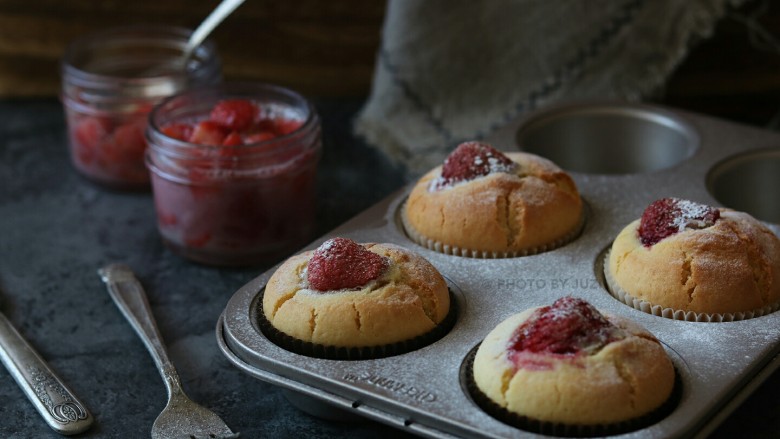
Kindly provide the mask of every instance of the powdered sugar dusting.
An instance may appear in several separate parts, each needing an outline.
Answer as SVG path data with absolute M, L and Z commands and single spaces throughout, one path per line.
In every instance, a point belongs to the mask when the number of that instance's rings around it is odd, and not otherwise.
M 515 172 L 518 165 L 502 153 L 486 143 L 476 142 L 466 142 L 459 145 L 445 160 L 440 175 L 431 181 L 428 190 L 433 191 L 445 189 L 457 184 L 469 181 L 479 177 L 499 172 L 510 173 Z
M 643 213 L 639 229 L 639 234 L 643 245 L 650 246 L 665 238 L 689 229 L 700 229 L 713 226 L 720 216 L 720 211 L 713 207 L 687 200 L 676 198 L 664 198 L 650 204 Z
M 318 252 L 324 255 L 328 255 L 328 257 L 330 257 L 331 251 L 335 246 L 337 241 L 335 240 L 337 239 L 329 239 L 319 246 L 317 249 Z
M 550 306 L 539 308 L 518 328 L 509 343 L 510 358 L 518 367 L 522 367 L 524 356 L 519 353 L 539 353 L 556 356 L 573 357 L 582 354 L 594 353 L 610 342 L 624 338 L 626 333 L 606 319 L 603 315 L 585 300 L 568 296 L 557 300 Z
M 674 225 L 678 227 L 678 232 L 685 230 L 687 228 L 700 228 L 707 227 L 707 221 L 705 220 L 709 215 L 712 208 L 708 206 L 687 200 L 679 199 L 675 199 L 676 203 L 676 207 L 680 210 L 680 214 L 674 219 Z

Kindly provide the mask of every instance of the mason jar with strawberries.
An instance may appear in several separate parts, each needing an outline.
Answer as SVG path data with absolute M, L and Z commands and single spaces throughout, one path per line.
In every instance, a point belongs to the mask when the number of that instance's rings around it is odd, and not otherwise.
M 144 133 L 149 113 L 154 105 L 163 99 L 187 88 L 215 84 L 221 82 L 221 65 L 214 43 L 207 41 L 201 45 L 185 61 L 184 52 L 191 30 L 169 26 L 136 25 L 111 29 L 87 35 L 70 43 L 62 59 L 62 98 L 67 124 L 71 161 L 77 170 L 92 181 L 117 189 L 148 189 L 150 179 L 144 161 L 147 145 Z
M 304 244 L 312 237 L 315 217 L 316 171 L 321 151 L 321 130 L 319 117 L 311 103 L 296 92 L 279 86 L 253 83 L 206 87 L 187 91 L 165 100 L 151 112 L 147 136 L 149 142 L 147 165 L 150 170 L 159 231 L 168 247 L 184 257 L 209 265 L 240 266 L 252 265 L 278 258 Z

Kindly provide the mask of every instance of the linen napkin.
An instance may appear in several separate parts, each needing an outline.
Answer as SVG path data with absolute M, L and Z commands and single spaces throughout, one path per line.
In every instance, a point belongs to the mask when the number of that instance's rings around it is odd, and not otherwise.
M 411 178 L 437 165 L 459 142 L 483 138 L 525 113 L 551 103 L 568 99 L 614 99 L 638 102 L 658 89 L 695 43 L 711 35 L 716 22 L 724 16 L 729 6 L 738 6 L 743 0 L 501 0 L 476 1 L 461 0 L 389 0 L 370 95 L 354 124 L 355 133 L 405 167 Z

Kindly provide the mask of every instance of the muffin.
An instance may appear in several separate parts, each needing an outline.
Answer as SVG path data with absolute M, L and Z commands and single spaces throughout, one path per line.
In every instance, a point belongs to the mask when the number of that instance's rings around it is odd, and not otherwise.
M 559 299 L 549 306 L 533 308 L 507 318 L 491 331 L 478 348 L 473 364 L 473 393 L 477 402 L 491 414 L 518 427 L 546 434 L 578 435 L 613 434 L 639 428 L 662 417 L 674 401 L 672 397 L 675 386 L 675 370 L 664 349 L 656 338 L 642 327 L 623 318 L 600 312 L 584 300 L 568 296 Z
M 700 321 L 729 321 L 760 316 L 777 309 L 780 304 L 780 241 L 774 233 L 748 214 L 722 208 L 718 208 L 676 198 L 664 198 L 650 204 L 639 219 L 626 226 L 615 239 L 605 263 L 605 275 L 611 294 L 626 303 L 644 311 L 672 318 Z
M 430 249 L 449 254 L 474 257 L 506 257 L 526 255 L 555 248 L 572 239 L 580 231 L 583 215 L 582 201 L 572 178 L 550 161 L 528 153 L 502 153 L 486 143 L 467 142 L 460 145 L 448 156 L 443 165 L 428 172 L 415 185 L 402 209 L 401 218 L 408 236 L 416 242 Z
M 333 238 L 323 243 L 319 248 L 291 257 L 276 270 L 266 285 L 262 301 L 262 316 L 270 339 L 300 353 L 328 357 L 333 356 L 327 352 L 353 349 L 351 354 L 332 354 L 339 358 L 344 355 L 355 357 L 391 355 L 415 348 L 437 336 L 443 335 L 450 312 L 450 298 L 447 284 L 439 272 L 424 258 L 399 246 L 388 244 L 359 244 L 344 238 Z

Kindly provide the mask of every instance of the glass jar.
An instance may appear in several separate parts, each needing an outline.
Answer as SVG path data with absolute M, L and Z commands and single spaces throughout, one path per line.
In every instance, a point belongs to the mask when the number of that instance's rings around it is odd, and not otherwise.
M 191 30 L 170 26 L 139 25 L 111 29 L 87 35 L 74 41 L 68 45 L 61 62 L 62 86 L 61 96 L 66 116 L 71 161 L 79 172 L 93 181 L 118 189 L 149 189 L 149 174 L 144 162 L 146 143 L 144 135 L 149 113 L 154 105 L 164 98 L 190 87 L 217 83 L 221 82 L 221 63 L 213 42 L 208 41 L 197 48 L 185 64 L 183 54 Z
M 166 245 L 180 255 L 201 263 L 224 266 L 248 266 L 272 261 L 296 249 L 311 239 L 315 224 L 316 172 L 321 150 L 321 130 L 319 117 L 311 103 L 299 94 L 283 87 L 256 83 L 252 84 L 235 84 L 191 90 L 165 100 L 152 111 L 147 132 L 148 143 L 147 166 L 151 170 L 152 188 L 159 230 Z M 244 143 L 231 146 L 193 143 L 192 137 L 171 137 L 171 128 L 183 129 L 208 125 L 216 104 L 229 100 L 251 102 L 258 110 L 254 124 L 275 121 L 292 126 L 286 133 L 273 136 L 248 136 Z

